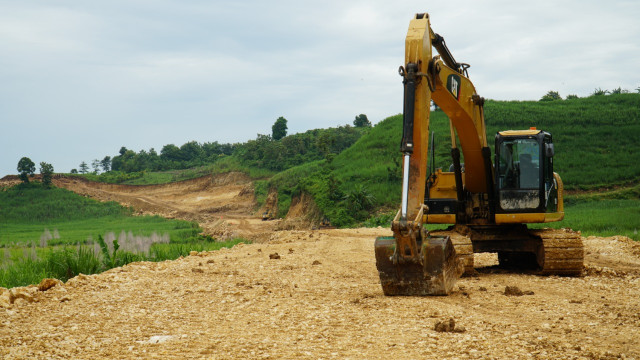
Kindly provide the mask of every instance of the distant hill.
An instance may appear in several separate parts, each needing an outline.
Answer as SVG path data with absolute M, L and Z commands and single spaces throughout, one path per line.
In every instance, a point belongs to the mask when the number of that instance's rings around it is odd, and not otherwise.
M 204 164 L 200 168 L 167 172 L 139 171 L 100 175 L 96 180 L 144 184 L 180 180 L 211 172 L 244 171 L 256 179 L 256 195 L 259 205 L 263 204 L 270 189 L 278 189 L 279 216 L 285 215 L 294 196 L 304 191 L 311 194 L 321 212 L 337 226 L 350 225 L 368 218 L 375 212 L 397 208 L 400 195 L 400 170 L 401 156 L 399 149 L 403 117 L 399 114 L 383 120 L 371 128 L 357 128 L 346 126 L 330 129 L 316 129 L 274 140 L 269 136 L 261 135 L 243 144 L 224 145 L 225 152 L 213 152 L 213 156 L 190 159 L 186 150 L 194 148 L 193 153 L 206 154 L 204 149 L 211 145 L 188 143 L 179 148 L 184 164 L 195 163 Z M 580 191 L 638 184 L 640 176 L 640 94 L 617 94 L 565 100 L 543 101 L 486 101 L 485 114 L 490 145 L 494 153 L 493 134 L 500 130 L 537 128 L 550 132 L 553 136 L 556 150 L 555 169 L 563 178 L 566 189 Z M 447 169 L 451 162 L 448 118 L 441 110 L 432 111 L 430 127 L 436 138 L 436 167 Z M 171 164 L 164 149 L 161 155 L 155 155 L 162 164 Z M 128 151 L 132 161 L 148 155 L 144 150 L 138 154 Z

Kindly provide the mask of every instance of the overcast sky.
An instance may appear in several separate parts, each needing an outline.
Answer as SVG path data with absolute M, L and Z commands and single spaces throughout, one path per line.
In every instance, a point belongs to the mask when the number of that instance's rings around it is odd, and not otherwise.
M 24 156 L 54 164 L 55 172 L 68 172 L 81 162 L 116 155 L 121 146 L 137 151 L 195 140 L 199 142 L 242 142 L 271 132 L 271 126 L 280 115 L 288 120 L 289 133 L 349 124 L 362 112 L 374 123 L 402 111 L 402 84 L 396 70 L 404 61 L 404 39 L 410 19 L 418 12 L 429 12 L 433 29 L 444 37 L 457 61 L 471 64 L 470 76 L 481 96 L 499 100 L 536 100 L 550 90 L 587 97 L 595 88 L 610 89 L 621 87 L 633 92 L 640 86 L 640 1 L 559 1 L 336 1 L 258 1 L 128 0 L 92 1 L 70 0 L 0 1 L 0 176 L 15 174 L 18 160 Z

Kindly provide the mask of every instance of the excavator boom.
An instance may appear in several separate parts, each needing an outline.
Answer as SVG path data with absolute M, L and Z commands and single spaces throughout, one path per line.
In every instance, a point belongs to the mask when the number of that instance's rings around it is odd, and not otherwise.
M 432 59 L 432 38 L 436 36 L 431 29 L 428 14 L 418 14 L 410 23 L 405 43 L 405 65 L 398 71 L 403 78 L 404 90 L 403 131 L 401 150 L 403 154 L 403 175 L 401 209 L 396 217 L 392 222 L 393 238 L 378 238 L 375 243 L 376 261 L 385 295 L 445 295 L 449 293 L 463 270 L 455 254 L 455 250 L 449 237 L 430 237 L 423 225 L 424 210 L 425 184 L 427 176 L 428 144 L 430 106 L 433 89 L 436 84 L 436 78 L 428 75 L 435 72 L 435 65 Z M 456 62 L 448 51 L 446 56 L 450 62 Z M 444 47 L 444 39 L 439 44 Z

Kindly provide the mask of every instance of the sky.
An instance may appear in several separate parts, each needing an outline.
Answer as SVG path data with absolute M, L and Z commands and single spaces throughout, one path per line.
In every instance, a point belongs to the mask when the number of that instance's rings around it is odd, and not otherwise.
M 280 115 L 288 120 L 288 134 L 351 124 L 357 114 L 366 114 L 373 124 L 402 111 L 402 85 L 396 69 L 404 62 L 404 40 L 410 19 L 417 13 L 429 12 L 433 30 L 443 36 L 457 61 L 471 64 L 469 75 L 480 95 L 494 100 L 537 100 L 550 90 L 582 97 L 590 95 L 597 88 L 609 90 L 620 87 L 634 93 L 640 84 L 640 0 L 470 1 L 363 1 L 325 0 L 321 1 L 113 0 L 108 1 L 54 0 L 0 1 L 0 176 L 17 173 L 17 161 L 25 155 L 36 163 L 51 162 L 56 172 L 68 172 L 83 162 L 116 155 L 122 146 L 136 151 L 154 149 L 159 152 L 165 144 L 181 145 L 187 141 L 233 143 L 255 139 L 258 134 L 271 134 L 271 126 Z

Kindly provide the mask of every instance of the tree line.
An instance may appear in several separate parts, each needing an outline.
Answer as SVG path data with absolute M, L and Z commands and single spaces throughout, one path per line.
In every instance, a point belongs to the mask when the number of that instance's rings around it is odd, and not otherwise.
M 590 96 L 601 96 L 608 95 L 627 94 L 631 92 L 627 89 L 619 87 L 610 91 L 605 89 L 599 88 L 595 88 L 593 93 L 590 94 Z M 548 101 L 561 100 L 563 99 L 559 92 L 552 90 L 543 95 L 539 101 Z M 580 98 L 574 94 L 570 94 L 565 97 L 566 100 L 570 100 Z M 635 89 L 637 93 L 640 93 L 640 87 Z
M 275 171 L 280 171 L 310 161 L 318 160 L 339 153 L 353 144 L 363 133 L 364 129 L 372 127 L 365 114 L 359 114 L 353 122 L 353 126 L 347 125 L 335 128 L 310 130 L 306 132 L 287 136 L 287 120 L 281 116 L 273 123 L 271 135 L 258 134 L 255 140 L 250 140 L 245 143 L 225 143 L 211 142 L 199 143 L 195 141 L 188 142 L 180 146 L 169 144 L 163 146 L 159 153 L 153 148 L 136 152 L 123 146 L 115 157 L 106 156 L 101 160 L 95 159 L 89 164 L 83 160 L 77 169 L 73 168 L 70 172 L 82 174 L 108 172 L 133 173 L 145 171 L 162 171 L 186 169 L 211 164 L 223 157 L 235 155 L 245 164 Z

